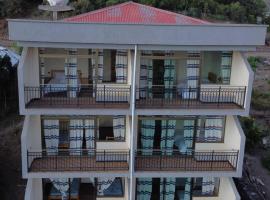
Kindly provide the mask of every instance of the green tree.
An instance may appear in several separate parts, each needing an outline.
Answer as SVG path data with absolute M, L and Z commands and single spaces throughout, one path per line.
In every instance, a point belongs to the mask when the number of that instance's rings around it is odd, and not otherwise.
M 261 131 L 260 129 L 255 122 L 255 119 L 248 117 L 242 117 L 240 119 L 242 126 L 244 132 L 246 136 L 246 149 L 247 151 L 251 151 L 253 148 L 257 146 L 260 141 L 261 137 Z

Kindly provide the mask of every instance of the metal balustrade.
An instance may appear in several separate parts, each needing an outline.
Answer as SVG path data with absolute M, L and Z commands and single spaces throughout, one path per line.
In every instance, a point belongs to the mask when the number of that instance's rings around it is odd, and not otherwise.
M 138 171 L 236 171 L 239 153 L 238 151 L 190 151 L 182 153 L 176 150 L 137 150 L 135 154 L 135 170 Z
M 129 168 L 129 164 L 130 154 L 129 150 L 124 151 L 122 150 L 112 150 L 114 151 L 106 150 L 84 149 L 73 150 L 75 149 L 61 149 L 63 150 L 51 151 L 47 150 L 37 151 L 28 151 L 27 154 L 28 172 L 48 172 L 71 171 L 127 171 Z
M 98 86 L 90 85 L 80 85 L 76 87 L 67 86 L 63 85 L 59 86 L 46 85 L 42 85 L 38 87 L 34 87 L 24 86 L 25 102 L 26 108 L 50 108 L 57 107 L 86 108 L 88 107 L 93 108 L 100 108 L 104 107 L 108 108 L 112 107 L 113 108 L 128 108 L 130 101 L 130 92 L 131 90 L 129 85 L 115 87 L 103 85 Z
M 183 109 L 188 108 L 192 108 L 197 109 L 204 108 L 208 109 L 215 108 L 222 108 L 226 109 L 231 108 L 238 108 L 243 109 L 245 104 L 246 90 L 245 86 L 209 86 L 205 86 L 194 88 L 172 86 L 166 89 L 164 85 L 153 85 L 151 88 L 147 87 L 136 88 L 136 108 L 181 108 Z

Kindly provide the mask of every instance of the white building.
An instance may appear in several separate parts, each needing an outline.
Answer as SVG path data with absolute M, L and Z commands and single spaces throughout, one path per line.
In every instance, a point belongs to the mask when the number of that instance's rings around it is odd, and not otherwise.
M 216 24 L 131 2 L 114 6 L 58 21 L 23 20 L 19 19 L 9 20 L 9 29 L 10 39 L 16 41 L 24 48 L 18 69 L 20 104 L 20 113 L 26 117 L 21 138 L 23 178 L 28 179 L 25 200 L 60 199 L 100 200 L 104 199 L 117 200 L 174 200 L 203 200 L 207 199 L 224 200 L 240 200 L 239 196 L 231 177 L 241 177 L 245 142 L 245 138 L 236 115 L 248 116 L 249 112 L 253 78 L 253 73 L 243 53 L 264 44 L 267 26 L 262 25 Z

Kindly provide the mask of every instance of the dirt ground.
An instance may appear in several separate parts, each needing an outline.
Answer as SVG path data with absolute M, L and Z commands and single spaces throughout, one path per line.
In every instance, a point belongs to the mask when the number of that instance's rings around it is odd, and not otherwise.
M 1 195 L 0 200 L 23 200 L 26 181 L 21 178 L 21 163 L 20 138 L 23 119 L 16 114 L 5 117 L 5 119 L 0 120 L 0 191 Z

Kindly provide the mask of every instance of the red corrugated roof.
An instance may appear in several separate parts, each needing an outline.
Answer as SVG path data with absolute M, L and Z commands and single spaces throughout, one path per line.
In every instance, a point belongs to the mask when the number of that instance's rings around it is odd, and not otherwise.
M 159 24 L 182 25 L 193 25 L 206 24 L 210 24 L 210 22 L 194 18 L 168 11 L 137 3 L 133 2 L 127 2 L 113 6 L 108 7 L 69 18 L 63 20 L 69 22 L 104 23 L 112 23 L 133 24 Z

